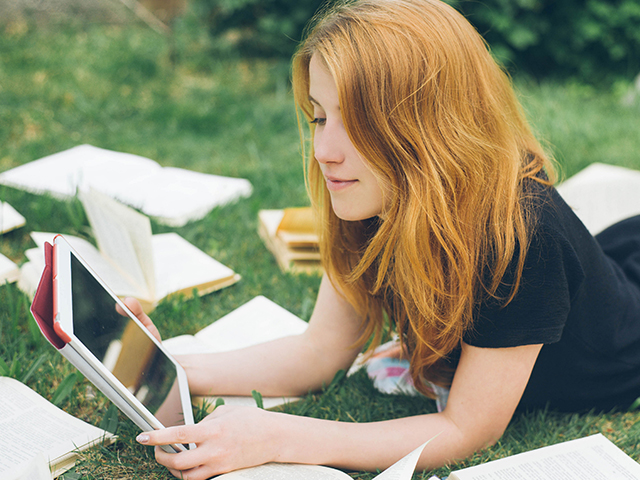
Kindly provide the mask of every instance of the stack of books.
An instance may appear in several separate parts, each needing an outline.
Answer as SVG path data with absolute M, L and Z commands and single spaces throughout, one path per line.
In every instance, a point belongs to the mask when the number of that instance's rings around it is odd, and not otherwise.
M 282 271 L 286 272 L 314 274 L 321 273 L 322 269 L 318 240 L 317 227 L 311 207 L 302 207 L 300 208 L 288 208 L 281 210 L 260 210 L 258 215 L 259 219 L 259 233 L 265 244 L 275 257 Z

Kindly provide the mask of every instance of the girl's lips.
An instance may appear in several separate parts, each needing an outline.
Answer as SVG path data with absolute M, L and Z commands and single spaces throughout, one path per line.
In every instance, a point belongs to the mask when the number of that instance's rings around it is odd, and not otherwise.
M 339 191 L 347 188 L 357 182 L 357 180 L 346 180 L 330 177 L 326 177 L 326 182 L 327 188 L 331 191 Z

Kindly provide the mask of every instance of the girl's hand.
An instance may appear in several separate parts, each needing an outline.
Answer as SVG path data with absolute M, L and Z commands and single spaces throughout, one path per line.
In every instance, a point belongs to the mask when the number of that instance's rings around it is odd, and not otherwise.
M 160 342 L 162 341 L 160 334 L 157 328 L 153 323 L 151 319 L 144 313 L 143 309 L 140 303 L 136 298 L 128 297 L 123 300 L 123 302 L 129 309 L 156 339 Z M 119 304 L 116 304 L 116 309 L 119 314 L 126 316 L 126 313 L 122 309 Z
M 142 433 L 136 438 L 142 444 L 156 446 L 155 455 L 157 461 L 168 468 L 173 475 L 184 480 L 204 480 L 216 475 L 239 469 L 277 461 L 279 437 L 276 426 L 282 414 L 267 411 L 254 407 L 223 406 L 219 407 L 199 423 L 195 425 L 174 427 Z M 158 445 L 183 444 L 196 443 L 196 449 L 178 453 L 168 453 L 161 449 Z

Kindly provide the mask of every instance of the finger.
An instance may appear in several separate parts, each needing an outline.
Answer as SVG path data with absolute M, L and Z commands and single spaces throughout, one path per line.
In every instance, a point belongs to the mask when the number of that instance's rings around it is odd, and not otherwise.
M 157 446 L 175 444 L 180 444 L 197 443 L 202 442 L 205 438 L 204 433 L 197 423 L 196 425 L 180 426 L 165 428 L 141 433 L 135 440 L 144 445 Z
M 169 471 L 173 476 L 182 480 L 192 480 L 194 479 L 190 479 L 189 474 L 188 472 L 184 472 L 170 468 L 168 468 Z
M 144 317 L 148 318 L 144 312 L 142 306 L 138 300 L 132 297 L 127 297 L 123 299 L 123 302 L 129 309 L 139 320 L 143 321 Z
M 200 467 L 192 469 L 186 471 L 182 471 L 170 468 L 168 468 L 169 472 L 174 476 L 182 480 L 205 480 L 209 479 L 217 473 L 211 473 L 211 470 L 203 467 Z
M 233 469 L 228 466 L 221 466 L 221 467 L 202 464 L 202 465 L 185 470 L 180 470 L 175 468 L 167 467 L 170 473 L 176 477 L 185 480 L 206 480 L 221 474 L 230 472 Z
M 160 447 L 155 447 L 155 458 L 158 463 L 165 466 L 170 470 L 174 470 L 178 472 L 186 472 L 194 469 L 200 466 L 204 463 L 203 459 L 193 455 L 188 455 L 191 453 L 195 453 L 197 449 L 192 452 L 188 451 L 177 453 L 168 453 Z
M 158 330 L 155 325 L 152 321 L 144 311 L 139 301 L 132 297 L 127 297 L 123 299 L 123 302 L 131 312 L 147 329 L 158 341 L 162 341 L 161 336 Z M 117 304 L 116 308 L 118 312 L 123 315 L 126 315 L 121 306 Z
M 220 463 L 215 460 L 220 458 L 221 452 L 217 449 L 206 448 L 204 447 L 177 453 L 168 453 L 160 447 L 155 447 L 155 458 L 158 463 L 170 469 L 184 472 L 189 471 L 193 471 L 210 463 Z
M 194 470 L 183 471 L 171 468 L 168 468 L 169 471 L 173 476 L 182 480 L 200 480 L 200 477 L 196 474 Z M 209 477 L 202 477 L 203 480 L 207 479 Z

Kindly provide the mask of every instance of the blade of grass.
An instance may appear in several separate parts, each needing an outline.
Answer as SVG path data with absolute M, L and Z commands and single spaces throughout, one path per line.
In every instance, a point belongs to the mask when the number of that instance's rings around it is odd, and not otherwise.
M 252 390 L 251 394 L 254 399 L 256 402 L 257 407 L 261 409 L 264 409 L 263 399 L 261 393 L 255 390 Z
M 27 382 L 42 364 L 46 359 L 48 355 L 44 354 L 43 354 L 37 358 L 32 364 L 30 368 L 27 372 L 20 380 L 21 382 L 26 384 Z
M 5 361 L 5 360 L 0 357 L 0 376 L 9 376 L 10 369 L 9 368 L 9 367 Z
M 119 417 L 118 408 L 113 404 L 111 404 L 108 409 L 103 418 L 99 426 L 102 429 L 111 433 L 116 434 L 118 429 L 119 421 Z
M 60 407 L 70 394 L 73 390 L 78 380 L 78 372 L 73 372 L 65 377 L 56 390 L 52 398 L 51 402 L 56 406 Z

